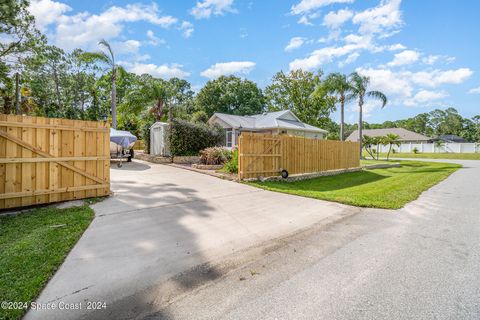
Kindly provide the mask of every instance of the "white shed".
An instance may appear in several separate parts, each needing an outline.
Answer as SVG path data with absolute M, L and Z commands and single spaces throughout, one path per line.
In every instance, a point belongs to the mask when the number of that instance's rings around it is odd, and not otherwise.
M 164 122 L 155 122 L 150 128 L 150 154 L 154 155 L 165 156 L 170 156 L 170 148 L 168 140 L 169 128 L 169 124 Z

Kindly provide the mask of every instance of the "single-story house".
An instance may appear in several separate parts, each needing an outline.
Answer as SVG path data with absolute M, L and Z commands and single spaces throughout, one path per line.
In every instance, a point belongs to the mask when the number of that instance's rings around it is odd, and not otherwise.
M 427 143 L 431 138 L 425 136 L 402 128 L 387 128 L 383 129 L 366 129 L 362 130 L 362 135 L 365 136 L 374 137 L 385 136 L 388 134 L 395 134 L 399 136 L 399 142 L 404 143 Z M 347 141 L 359 141 L 359 134 L 357 129 L 348 136 Z
M 300 136 L 309 138 L 324 139 L 328 131 L 304 123 L 297 118 L 294 113 L 289 110 L 275 112 L 267 112 L 260 114 L 248 116 L 242 116 L 219 113 L 215 113 L 209 120 L 209 124 L 219 124 L 225 131 L 225 147 L 232 147 L 238 145 L 238 136 L 243 132 L 259 132 L 267 134 L 284 134 L 296 136 Z
M 446 143 L 467 143 L 467 141 L 463 138 L 460 137 L 456 135 L 442 135 L 440 136 L 439 136 L 430 140 L 430 142 L 442 141 Z

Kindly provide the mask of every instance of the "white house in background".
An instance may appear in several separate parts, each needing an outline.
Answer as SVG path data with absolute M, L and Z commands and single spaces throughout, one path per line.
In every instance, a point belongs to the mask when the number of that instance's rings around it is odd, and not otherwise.
M 275 112 L 267 112 L 260 114 L 249 116 L 241 116 L 219 113 L 215 113 L 209 120 L 209 124 L 217 124 L 224 128 L 225 132 L 225 147 L 232 147 L 236 146 L 238 142 L 238 136 L 243 132 L 258 132 L 268 134 L 284 134 L 319 139 L 324 139 L 328 131 L 303 123 L 296 117 L 294 113 L 289 110 Z

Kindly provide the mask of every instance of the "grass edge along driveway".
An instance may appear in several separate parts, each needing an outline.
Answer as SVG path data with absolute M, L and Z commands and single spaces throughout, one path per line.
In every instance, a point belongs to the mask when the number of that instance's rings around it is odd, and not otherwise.
M 342 203 L 355 206 L 391 209 L 398 209 L 417 198 L 423 192 L 446 178 L 461 167 L 461 165 L 448 163 L 437 163 L 414 161 L 394 161 L 401 163 L 401 167 L 396 168 L 365 170 L 360 171 L 293 182 L 274 181 L 258 182 L 249 182 L 250 185 L 272 191 L 281 192 L 301 196 Z
M 92 220 L 94 216 L 93 210 L 87 206 L 81 206 L 64 209 L 60 209 L 48 207 L 34 209 L 27 212 L 9 216 L 0 216 L 0 301 L 23 302 L 33 302 L 40 292 L 62 263 L 69 252 L 81 236 Z M 27 309 L 12 309 L 1 307 L 0 312 L 0 319 L 18 319 L 25 313 Z
M 446 159 L 467 160 L 480 160 L 480 153 L 415 153 L 390 153 L 390 160 L 397 158 L 411 158 L 434 159 Z M 380 153 L 380 160 L 387 157 L 387 153 Z M 363 153 L 365 157 L 371 157 L 367 153 Z

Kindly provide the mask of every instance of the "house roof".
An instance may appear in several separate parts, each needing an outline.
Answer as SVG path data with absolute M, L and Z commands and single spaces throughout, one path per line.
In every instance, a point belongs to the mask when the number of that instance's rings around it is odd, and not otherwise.
M 300 121 L 290 110 L 282 110 L 284 111 L 271 112 L 249 116 L 239 116 L 220 113 L 216 113 L 210 118 L 209 122 L 213 122 L 217 118 L 221 120 L 233 128 L 237 129 L 250 130 L 279 129 L 283 129 L 300 130 L 305 131 L 327 133 L 327 131 L 314 126 L 309 125 Z
M 430 140 L 430 138 L 420 134 L 407 130 L 403 128 L 386 128 L 384 129 L 368 129 L 362 130 L 362 135 L 366 135 L 372 137 L 385 136 L 388 134 L 395 134 L 399 136 L 399 141 L 426 141 Z M 358 130 L 356 130 L 350 134 L 350 136 L 345 140 L 350 141 L 358 141 Z

